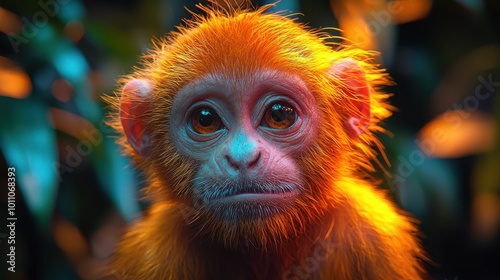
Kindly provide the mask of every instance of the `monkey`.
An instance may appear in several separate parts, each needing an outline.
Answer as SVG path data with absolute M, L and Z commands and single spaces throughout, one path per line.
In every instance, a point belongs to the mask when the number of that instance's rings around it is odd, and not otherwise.
M 270 6 L 255 7 L 239 5 L 230 7 L 214 2 L 196 7 L 201 10 L 176 31 L 156 40 L 152 49 L 143 56 L 142 64 L 119 81 L 117 93 L 108 100 L 114 108 L 109 122 L 120 134 L 118 141 L 146 178 L 145 196 L 151 203 L 144 216 L 126 230 L 109 265 L 109 279 L 422 279 L 426 275 L 423 266 L 426 256 L 420 244 L 416 221 L 396 206 L 373 178 L 375 157 L 384 150 L 376 134 L 385 131 L 380 124 L 394 111 L 383 88 L 391 82 L 386 72 L 373 62 L 374 53 L 333 42 L 325 31 L 313 29 L 282 13 L 267 12 Z

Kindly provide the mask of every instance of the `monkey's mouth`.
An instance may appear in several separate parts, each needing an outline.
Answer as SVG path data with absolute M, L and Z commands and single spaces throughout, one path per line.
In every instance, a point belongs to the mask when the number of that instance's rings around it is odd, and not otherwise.
M 247 219 L 262 219 L 286 212 L 295 205 L 300 195 L 302 189 L 299 183 L 291 181 L 237 181 L 225 180 L 218 182 L 204 180 L 195 182 L 195 188 L 196 194 L 199 199 L 200 207 L 217 216 L 224 220 Z
M 212 197 L 212 200 L 221 203 L 278 203 L 284 201 L 290 201 L 297 197 L 299 193 L 298 189 L 294 186 L 290 184 L 286 184 L 284 185 L 275 186 L 263 185 L 245 185 L 226 189 L 226 190 L 219 193 L 216 197 Z

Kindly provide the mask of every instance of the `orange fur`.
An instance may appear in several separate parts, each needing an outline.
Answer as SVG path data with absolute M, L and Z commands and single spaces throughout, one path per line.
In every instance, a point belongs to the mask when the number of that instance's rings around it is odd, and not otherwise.
M 122 85 L 133 79 L 143 79 L 151 82 L 153 89 L 149 102 L 154 105 L 144 117 L 145 130 L 154 131 L 152 135 L 153 156 L 145 158 L 137 154 L 128 144 L 125 135 L 119 140 L 139 168 L 144 171 L 149 185 L 145 191 L 153 203 L 144 219 L 131 226 L 121 242 L 111 265 L 110 276 L 119 279 L 276 279 L 294 275 L 300 279 L 420 279 L 423 274 L 420 264 L 423 254 L 415 237 L 416 228 L 380 191 L 374 188 L 369 175 L 374 169 L 371 163 L 377 153 L 372 146 L 382 147 L 374 134 L 383 131 L 379 122 L 391 115 L 390 106 L 385 103 L 387 95 L 380 91 L 380 87 L 389 83 L 387 76 L 371 62 L 371 53 L 352 48 L 342 48 L 331 43 L 327 34 L 311 29 L 281 15 L 264 13 L 267 6 L 253 11 L 241 8 L 223 8 L 215 4 L 211 7 L 199 6 L 207 16 L 197 15 L 183 27 L 155 43 L 155 49 L 145 56 L 143 66 L 121 80 Z M 317 139 L 312 147 L 297 159 L 305 177 L 305 192 L 294 209 L 271 220 L 231 223 L 204 216 L 192 206 L 190 185 L 196 169 L 196 162 L 177 154 L 168 136 L 169 115 L 175 93 L 187 83 L 207 73 L 220 73 L 231 79 L 238 79 L 251 83 L 247 75 L 263 69 L 273 69 L 297 75 L 303 80 L 316 99 L 321 120 Z M 342 120 L 357 113 L 349 101 L 351 91 L 342 80 L 325 74 L 332 65 L 346 57 L 358 62 L 370 87 L 371 119 L 367 130 L 356 139 L 349 138 L 342 124 Z M 123 132 L 118 115 L 114 114 L 111 123 L 118 131 Z M 218 246 L 213 235 L 224 235 L 223 246 Z M 120 93 L 109 101 L 119 107 Z

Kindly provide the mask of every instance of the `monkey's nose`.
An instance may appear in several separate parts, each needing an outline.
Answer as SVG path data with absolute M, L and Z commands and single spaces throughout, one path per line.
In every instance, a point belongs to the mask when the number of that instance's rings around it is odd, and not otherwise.
M 261 153 L 260 152 L 256 152 L 251 154 L 246 157 L 242 157 L 238 159 L 229 155 L 226 155 L 225 158 L 227 162 L 228 166 L 234 170 L 242 172 L 242 171 L 246 171 L 250 170 L 254 168 L 258 165 L 259 162 L 261 157 Z

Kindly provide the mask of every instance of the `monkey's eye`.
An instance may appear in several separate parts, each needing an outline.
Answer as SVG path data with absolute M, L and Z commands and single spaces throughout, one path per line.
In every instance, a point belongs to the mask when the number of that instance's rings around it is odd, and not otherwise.
M 274 129 L 284 129 L 289 127 L 293 125 L 296 121 L 297 115 L 295 111 L 288 103 L 282 102 L 276 102 L 271 105 L 266 111 L 263 120 L 263 125 L 267 126 Z
M 192 115 L 191 120 L 191 126 L 193 130 L 197 133 L 202 134 L 209 134 L 220 130 L 223 126 L 222 122 L 219 116 L 215 113 L 213 109 L 209 108 L 200 108 L 195 111 Z

